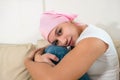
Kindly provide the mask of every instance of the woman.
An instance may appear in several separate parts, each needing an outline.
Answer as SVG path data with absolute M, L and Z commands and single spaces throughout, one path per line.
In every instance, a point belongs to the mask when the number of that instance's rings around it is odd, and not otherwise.
M 119 67 L 118 56 L 111 38 L 110 37 L 105 31 L 90 24 L 86 24 L 74 22 L 74 20 L 77 16 L 73 14 L 68 14 L 51 11 L 49 12 L 50 11 L 43 13 L 42 17 L 41 18 L 41 22 L 40 31 L 42 35 L 49 43 L 54 44 L 60 46 L 74 46 L 74 47 L 57 65 L 53 65 L 53 63 L 49 60 L 53 59 L 51 60 L 57 61 L 58 59 L 56 56 L 52 55 L 47 55 L 45 54 L 41 55 L 43 50 L 44 49 L 39 49 L 29 54 L 29 56 L 25 59 L 25 63 L 26 67 L 33 78 L 33 79 L 38 80 L 76 80 L 78 79 L 88 71 L 89 77 L 90 75 L 91 80 L 119 80 Z

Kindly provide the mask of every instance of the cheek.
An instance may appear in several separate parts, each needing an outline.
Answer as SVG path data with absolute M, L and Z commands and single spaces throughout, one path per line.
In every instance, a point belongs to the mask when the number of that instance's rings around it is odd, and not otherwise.
M 69 32 L 65 32 L 67 33 L 63 36 L 68 37 L 72 36 L 73 35 Z
M 66 37 L 73 36 L 73 32 L 74 33 L 70 28 L 67 28 L 63 31 L 63 35 Z
M 79 36 L 77 33 L 73 33 L 72 36 L 75 42 L 78 38 Z

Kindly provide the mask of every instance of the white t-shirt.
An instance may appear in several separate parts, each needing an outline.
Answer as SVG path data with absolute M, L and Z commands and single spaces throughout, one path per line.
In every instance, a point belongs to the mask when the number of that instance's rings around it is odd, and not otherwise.
M 119 80 L 119 62 L 117 53 L 115 47 L 111 38 L 105 31 L 95 26 L 90 24 L 91 25 L 87 25 L 89 26 L 82 32 L 77 41 L 76 44 L 81 40 L 85 38 L 92 37 L 94 37 L 100 39 L 109 45 L 108 49 L 106 51 L 101 57 L 96 60 L 87 73 L 88 73 L 91 79 L 92 80 Z

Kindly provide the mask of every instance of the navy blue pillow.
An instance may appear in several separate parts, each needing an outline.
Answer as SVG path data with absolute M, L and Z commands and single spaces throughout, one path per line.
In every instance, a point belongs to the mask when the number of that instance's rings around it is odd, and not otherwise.
M 51 60 L 54 64 L 60 63 L 59 62 L 70 50 L 71 49 L 66 49 L 68 48 L 61 46 L 51 45 L 47 47 L 44 52 L 46 53 L 50 53 L 56 55 L 59 59 L 59 61 L 58 62 Z M 87 73 L 86 73 L 79 79 L 77 80 L 90 80 L 90 79 Z

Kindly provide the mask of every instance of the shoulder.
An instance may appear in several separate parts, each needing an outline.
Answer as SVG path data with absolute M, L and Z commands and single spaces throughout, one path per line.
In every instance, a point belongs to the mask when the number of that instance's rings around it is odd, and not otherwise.
M 92 54 L 96 55 L 96 58 L 101 55 L 105 53 L 105 52 L 108 48 L 108 44 L 106 43 L 102 40 L 98 38 L 94 37 L 89 37 L 85 38 L 79 41 L 76 45 L 76 50 L 80 51 L 81 53 L 82 51 L 86 53 L 84 54 Z
M 92 47 L 96 46 L 100 46 L 99 47 L 103 46 L 103 47 L 107 45 L 107 49 L 110 43 L 112 43 L 112 40 L 108 33 L 102 29 L 97 27 L 93 25 L 88 25 L 88 26 L 81 34 L 78 38 L 76 42 L 76 45 L 81 44 L 81 42 L 85 42 L 87 45 L 85 45 L 86 47 L 88 44 L 92 46 L 90 47 L 94 46 Z

